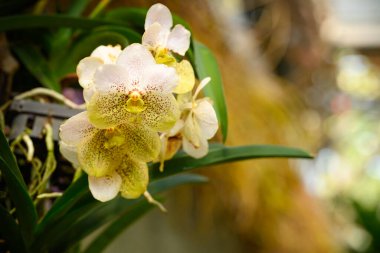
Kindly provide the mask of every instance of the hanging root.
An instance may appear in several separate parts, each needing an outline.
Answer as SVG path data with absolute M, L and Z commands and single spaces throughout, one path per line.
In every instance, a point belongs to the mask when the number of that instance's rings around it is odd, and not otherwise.
M 146 198 L 148 202 L 152 204 L 157 206 L 161 211 L 166 213 L 167 211 L 165 207 L 159 202 L 154 199 L 147 190 L 146 192 L 145 190 L 144 195 L 145 199 Z
M 39 87 L 41 88 L 36 88 L 18 95 L 15 98 L 16 100 L 31 97 L 44 95 L 42 96 L 48 96 L 55 99 L 56 100 L 61 102 L 68 106 L 68 107 L 76 109 L 83 109 L 84 107 L 84 105 L 80 105 L 76 104 L 70 100 L 65 97 L 61 94 L 57 92 L 46 88 L 43 88 Z

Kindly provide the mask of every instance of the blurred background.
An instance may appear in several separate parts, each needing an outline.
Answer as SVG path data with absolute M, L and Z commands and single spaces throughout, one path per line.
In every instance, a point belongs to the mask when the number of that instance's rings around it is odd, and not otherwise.
M 232 145 L 255 143 L 268 143 L 301 147 L 315 155 L 315 160 L 265 160 L 230 164 L 222 167 L 199 170 L 211 178 L 207 186 L 184 187 L 168 194 L 166 204 L 170 212 L 165 215 L 156 210 L 138 222 L 113 242 L 106 252 L 128 251 L 133 252 L 253 252 L 278 253 L 365 252 L 380 252 L 380 158 L 379 154 L 380 116 L 379 104 L 380 86 L 380 17 L 380 2 L 376 0 L 324 0 L 236 0 L 160 1 L 190 24 L 194 36 L 213 50 L 221 67 L 229 111 L 230 130 L 227 144 Z M 128 1 L 113 1 L 114 6 L 126 5 L 148 7 L 156 1 Z

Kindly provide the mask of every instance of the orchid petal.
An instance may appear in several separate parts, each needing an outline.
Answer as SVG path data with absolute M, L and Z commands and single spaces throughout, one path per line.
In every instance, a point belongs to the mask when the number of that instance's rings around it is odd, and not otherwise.
M 142 43 L 143 45 L 153 49 L 166 43 L 166 40 L 169 34 L 169 32 L 162 29 L 161 25 L 159 23 L 155 23 L 153 24 L 147 28 L 142 37 Z
M 128 72 L 124 66 L 113 64 L 107 64 L 99 67 L 94 75 L 94 83 L 96 90 L 102 93 L 109 92 L 123 92 L 125 93 L 132 89 L 132 87 L 130 84 L 130 77 L 128 74 Z
M 195 92 L 194 91 L 193 100 L 195 100 L 196 99 L 200 92 L 211 80 L 211 78 L 209 77 L 205 77 L 207 78 L 202 79 Z
M 131 113 L 126 110 L 126 106 L 128 95 L 120 92 L 107 93 L 103 94 L 97 92 L 92 96 L 91 100 L 87 106 L 88 114 L 90 120 L 92 124 L 98 128 L 105 129 L 117 126 L 117 125 L 128 122 L 128 120 L 133 120 L 135 116 Z
M 204 157 L 208 152 L 208 143 L 206 139 L 200 139 L 199 145 L 197 147 L 186 138 L 183 138 L 183 144 L 182 142 L 183 148 L 183 150 L 189 155 L 193 157 L 198 159 Z
M 168 49 L 181 55 L 184 56 L 187 50 L 189 49 L 190 45 L 190 37 L 191 35 L 189 31 L 181 25 L 177 24 L 172 30 L 169 35 L 166 46 Z
M 179 82 L 177 86 L 173 91 L 174 93 L 181 94 L 186 93 L 192 90 L 194 86 L 195 82 L 194 70 L 193 69 L 189 61 L 185 60 L 180 61 L 182 62 L 176 64 L 175 67 L 177 73 L 179 77 Z
M 79 165 L 79 163 L 77 153 L 77 147 L 74 145 L 69 145 L 64 142 L 60 141 L 59 144 L 59 149 L 63 157 L 69 161 L 75 166 L 73 167 L 78 167 Z
M 146 31 L 151 25 L 152 25 L 157 22 L 158 23 L 163 27 L 163 29 L 169 30 L 172 26 L 173 25 L 172 16 L 170 11 L 165 5 L 158 3 L 159 4 L 155 4 L 150 7 L 147 13 L 144 27 Z
M 90 122 L 88 118 L 87 112 L 82 112 L 70 118 L 66 121 L 60 126 L 60 140 L 68 145 L 72 145 L 74 146 L 80 143 L 82 140 L 87 139 L 91 137 L 98 131 Z
M 173 95 L 169 93 L 163 93 L 155 91 L 148 91 L 143 97 L 144 102 L 147 106 L 147 109 L 141 113 L 142 123 L 156 131 L 164 131 L 168 130 L 173 127 L 179 118 L 180 112 L 176 101 Z
M 122 183 L 122 179 L 119 174 L 115 172 L 111 173 L 111 174 L 100 177 L 88 176 L 89 188 L 94 198 L 102 202 L 105 202 L 110 200 L 116 197 L 120 189 Z
M 144 46 L 140 44 L 134 43 L 125 48 L 119 56 L 116 62 L 116 64 L 124 66 L 130 77 L 131 82 L 135 84 L 139 83 L 140 79 L 144 74 L 147 68 L 151 67 L 151 66 L 156 64 L 154 59 L 151 53 Z
M 102 60 L 104 64 L 110 64 L 115 63 L 117 58 L 120 54 L 122 52 L 121 47 L 120 45 L 112 46 L 110 45 L 106 46 L 102 45 L 98 47 L 91 53 L 92 58 L 93 57 L 96 57 L 101 59 Z
M 183 129 L 183 133 L 184 137 L 196 147 L 198 147 L 200 144 L 202 137 L 200 128 L 196 118 L 195 119 L 195 115 L 191 112 L 187 117 L 185 121 L 185 124 Z
M 122 145 L 125 141 L 123 135 L 116 132 L 111 136 L 108 133 L 109 130 L 99 130 L 95 135 L 90 138 L 83 140 L 78 146 L 78 159 L 84 171 L 88 174 L 92 176 L 99 177 L 106 176 L 118 167 L 121 162 L 126 150 L 122 149 Z
M 140 196 L 146 191 L 149 179 L 148 167 L 146 163 L 137 161 L 129 158 L 125 158 L 117 171 L 122 179 L 122 184 L 120 190 L 122 197 L 129 199 L 134 199 Z
M 217 118 L 216 113 L 212 105 L 208 99 L 204 99 L 197 101 L 197 105 L 193 110 L 193 112 L 198 123 L 203 137 L 207 139 L 211 139 L 216 133 L 218 128 L 218 122 Z
M 161 64 L 157 64 L 146 69 L 142 79 L 140 87 L 145 90 L 148 90 L 168 93 L 172 93 L 173 89 L 177 86 L 178 82 L 178 77 L 174 68 Z
M 84 88 L 87 88 L 93 85 L 93 81 L 94 75 L 96 71 L 99 66 L 103 65 L 103 61 L 101 59 L 94 57 L 87 57 L 83 59 L 79 62 L 79 63 L 76 70 L 78 77 L 78 81 L 80 85 Z
M 159 155 L 160 149 L 161 144 L 159 136 L 156 132 L 151 130 L 147 128 L 142 125 L 140 126 L 128 124 L 120 126 L 120 127 L 125 136 L 126 141 L 124 145 L 125 145 L 125 149 L 129 156 L 130 157 L 143 162 L 149 162 L 155 159 Z
M 91 86 L 83 89 L 83 97 L 86 103 L 89 103 L 96 90 L 95 89 L 94 85 Z
M 168 134 L 169 137 L 175 136 L 176 135 L 181 131 L 184 126 L 185 123 L 184 120 L 181 119 L 180 118 L 170 130 Z

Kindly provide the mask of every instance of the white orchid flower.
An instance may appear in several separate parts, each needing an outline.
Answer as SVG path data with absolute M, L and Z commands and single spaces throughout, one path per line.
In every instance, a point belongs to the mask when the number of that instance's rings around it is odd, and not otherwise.
M 122 51 L 120 45 L 113 46 L 111 45 L 105 46 L 101 45 L 94 50 L 89 57 L 82 59 L 79 63 L 76 70 L 78 77 L 78 81 L 80 85 L 84 88 L 83 95 L 86 102 L 89 101 L 94 92 L 93 86 L 93 81 L 94 75 L 98 67 L 104 64 L 110 64 L 115 63 L 117 58 Z
M 208 84 L 211 79 L 208 77 L 201 81 L 194 94 L 190 99 L 188 95 L 179 96 L 180 103 L 184 111 L 188 111 L 184 119 L 179 120 L 173 129 L 177 129 L 182 126 L 181 132 L 183 137 L 183 148 L 186 153 L 195 158 L 200 158 L 204 156 L 208 153 L 208 140 L 212 138 L 216 134 L 218 127 L 218 122 L 216 113 L 209 98 L 196 99 L 202 89 Z M 174 131 L 172 134 L 176 134 Z
M 120 191 L 123 196 L 129 198 L 137 197 L 145 192 L 148 181 L 147 177 L 148 169 L 146 163 L 156 158 L 160 151 L 160 140 L 158 134 L 150 129 L 143 126 L 135 127 L 132 125 L 124 124 L 114 128 L 104 129 L 95 128 L 88 118 L 87 112 L 82 112 L 68 119 L 60 128 L 60 149 L 63 156 L 84 170 L 89 176 L 90 189 L 96 199 L 102 201 L 106 201 L 115 196 Z M 103 190 L 107 184 L 108 191 Z
M 90 121 L 97 127 L 104 129 L 115 127 L 121 124 L 125 124 L 142 125 L 156 131 L 164 131 L 171 128 L 175 123 L 179 117 L 179 109 L 175 99 L 172 93 L 178 82 L 178 77 L 174 69 L 165 65 L 156 63 L 152 55 L 146 48 L 139 44 L 132 44 L 123 50 L 114 64 L 105 64 L 98 67 L 93 76 L 94 92 L 88 104 L 87 108 Z
M 147 13 L 144 28 L 145 26 L 145 33 L 143 34 L 142 43 L 143 45 L 148 47 L 155 51 L 160 50 L 169 50 L 179 54 L 183 56 L 189 48 L 190 44 L 190 32 L 186 28 L 179 24 L 175 25 L 171 31 L 173 24 L 172 16 L 170 11 L 165 5 L 158 3 L 151 6 Z
M 145 22 L 145 32 L 142 38 L 142 44 L 152 51 L 153 54 L 157 63 L 167 65 L 175 68 L 179 78 L 179 83 L 173 92 L 178 94 L 182 94 L 191 91 L 195 83 L 194 71 L 191 65 L 187 60 L 182 60 L 179 64 L 170 52 L 174 52 L 180 55 L 184 56 L 190 45 L 190 32 L 180 24 L 178 24 L 171 30 L 173 25 L 172 16 L 169 9 L 165 6 L 159 3 L 154 5 L 148 10 Z

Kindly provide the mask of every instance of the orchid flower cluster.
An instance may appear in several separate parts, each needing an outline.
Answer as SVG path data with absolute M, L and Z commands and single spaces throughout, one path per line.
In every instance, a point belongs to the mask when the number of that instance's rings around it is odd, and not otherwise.
M 190 45 L 190 32 L 181 25 L 173 25 L 172 16 L 168 8 L 161 4 L 155 4 L 148 11 L 145 22 L 145 32 L 142 38 L 142 44 L 132 44 L 123 49 L 119 46 L 100 46 L 94 50 L 90 56 L 81 60 L 77 67 L 78 82 L 83 88 L 83 94 L 86 104 L 86 110 L 68 119 L 60 128 L 60 151 L 75 167 L 83 169 L 88 175 L 89 187 L 93 197 L 103 202 L 113 199 L 119 192 L 123 198 L 137 198 L 146 192 L 149 179 L 147 163 L 160 161 L 162 170 L 164 161 L 171 158 L 181 147 L 189 155 L 195 158 L 204 157 L 208 152 L 208 140 L 214 136 L 218 128 L 218 123 L 215 111 L 209 98 L 197 99 L 200 92 L 211 78 L 204 78 L 193 92 L 196 81 L 191 63 L 183 58 Z

